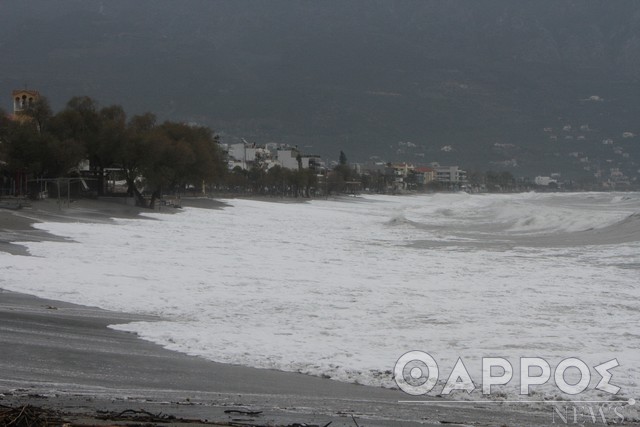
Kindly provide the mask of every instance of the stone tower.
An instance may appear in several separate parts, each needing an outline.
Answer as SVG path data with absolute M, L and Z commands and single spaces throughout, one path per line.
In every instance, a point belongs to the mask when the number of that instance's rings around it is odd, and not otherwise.
M 30 107 L 35 102 L 41 97 L 38 91 L 24 89 L 22 90 L 15 90 L 12 92 L 13 104 L 13 110 L 14 116 L 24 111 Z

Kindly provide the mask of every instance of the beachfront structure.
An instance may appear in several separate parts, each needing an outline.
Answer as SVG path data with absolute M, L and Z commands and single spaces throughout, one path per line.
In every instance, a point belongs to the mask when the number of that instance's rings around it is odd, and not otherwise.
M 416 176 L 416 183 L 420 185 L 424 185 L 429 183 L 435 180 L 436 173 L 434 169 L 429 167 L 418 167 L 413 170 Z
M 615 189 L 616 187 L 620 187 L 629 186 L 631 182 L 629 178 L 618 168 L 610 168 L 610 174 L 609 178 L 605 184 L 605 187 Z
M 237 167 L 247 170 L 257 164 L 264 169 L 269 169 L 273 166 L 278 165 L 289 170 L 308 169 L 320 170 L 324 168 L 324 163 L 319 155 L 311 154 L 302 154 L 296 147 L 292 147 L 282 144 L 269 143 L 262 146 L 245 142 L 228 145 L 226 149 L 228 154 L 229 166 L 230 169 Z
M 301 155 L 301 164 L 303 169 L 310 169 L 319 170 L 324 168 L 324 163 L 321 158 L 321 156 L 312 154 L 310 155 Z
M 233 167 L 239 166 L 243 169 L 249 169 L 248 165 L 253 164 L 256 159 L 256 151 L 257 149 L 255 144 L 251 144 L 244 142 L 229 145 L 228 150 L 229 157 L 233 164 Z
M 415 169 L 414 165 L 406 163 L 398 163 L 396 164 L 392 164 L 393 172 L 394 170 L 394 175 L 398 177 L 406 177 Z
M 391 168 L 393 175 L 393 181 L 391 186 L 391 190 L 395 192 L 399 191 L 403 191 L 409 189 L 408 181 L 407 179 L 413 172 L 415 168 L 414 165 L 406 163 L 398 163 L 396 164 L 391 164 Z
M 230 170 L 238 167 L 242 169 L 247 170 L 257 166 L 263 169 L 269 169 L 277 163 L 273 160 L 272 152 L 265 146 L 258 145 L 254 143 L 249 143 L 245 141 L 241 143 L 237 143 L 223 146 L 228 155 L 228 165 Z
M 466 172 L 458 167 L 460 166 L 434 166 L 435 174 L 435 180 L 442 183 L 455 184 L 461 184 L 466 182 Z
M 552 177 L 546 176 L 537 176 L 534 178 L 534 182 L 536 185 L 543 186 L 548 186 L 552 184 L 557 184 L 557 180 L 553 179 Z
M 287 169 L 295 170 L 299 170 L 298 156 L 300 155 L 299 151 L 295 148 L 281 148 L 277 150 L 277 160 L 280 166 Z
M 280 148 L 276 150 L 276 158 L 279 165 L 284 168 L 294 170 L 305 169 L 320 170 L 324 168 L 324 164 L 322 161 L 321 156 L 313 154 L 303 154 L 296 148 L 286 147 L 288 148 Z

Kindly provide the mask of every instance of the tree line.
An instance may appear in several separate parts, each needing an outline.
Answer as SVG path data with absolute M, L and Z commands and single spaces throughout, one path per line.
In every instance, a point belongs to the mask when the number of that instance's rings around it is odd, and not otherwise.
M 120 105 L 101 107 L 92 97 L 72 97 L 61 111 L 54 114 L 46 98 L 41 97 L 12 119 L 0 110 L 0 174 L 7 176 L 28 175 L 32 181 L 79 175 L 78 165 L 88 159 L 90 174 L 97 183 L 95 187 L 98 196 L 105 194 L 107 170 L 118 169 L 126 181 L 127 193 L 136 199 L 136 205 L 153 208 L 162 194 L 186 192 L 188 188 L 200 192 L 205 188 L 225 193 L 291 197 L 312 197 L 322 194 L 342 192 L 352 175 L 343 152 L 336 170 L 328 173 L 312 168 L 303 168 L 300 158 L 297 170 L 267 164 L 264 159 L 259 158 L 247 169 L 237 167 L 228 171 L 226 153 L 220 148 L 219 139 L 209 128 L 170 121 L 159 122 L 153 113 L 145 113 L 129 117 Z
M 159 122 L 154 114 L 146 113 L 129 117 L 121 106 L 113 105 L 100 108 L 94 99 L 87 97 L 72 97 L 64 109 L 54 114 L 45 98 L 39 98 L 13 120 L 0 111 L 0 160 L 4 159 L 0 166 L 9 174 L 27 174 L 36 178 L 53 178 L 72 175 L 81 161 L 88 160 L 91 172 L 98 182 L 97 191 L 100 196 L 104 191 L 105 169 L 118 167 L 124 175 L 128 193 L 135 198 L 138 205 L 152 208 L 163 192 L 183 189 L 187 186 L 203 186 L 219 181 L 227 171 L 224 155 L 218 144 L 218 137 L 209 128 L 170 121 Z M 143 197 L 143 191 L 148 194 L 149 198 Z
M 124 177 L 128 194 L 136 199 L 136 205 L 153 208 L 162 194 L 185 192 L 187 188 L 201 191 L 206 188 L 230 193 L 291 197 L 309 197 L 365 191 L 380 193 L 388 192 L 395 180 L 390 164 L 386 171 L 365 171 L 359 174 L 349 165 L 345 153 L 341 151 L 338 164 L 330 170 L 303 169 L 300 160 L 297 171 L 273 165 L 267 167 L 266 159 L 257 158 L 248 170 L 238 166 L 229 172 L 225 152 L 220 148 L 218 136 L 209 128 L 170 121 L 159 122 L 153 113 L 128 116 L 120 105 L 101 107 L 90 97 L 72 97 L 61 111 L 54 114 L 46 99 L 42 96 L 12 120 L 0 110 L 0 172 L 7 176 L 28 175 L 33 178 L 42 179 L 79 175 L 78 166 L 80 162 L 88 160 L 90 173 L 97 182 L 96 189 L 98 195 L 104 194 L 106 169 L 118 169 Z M 509 172 L 470 173 L 468 184 L 473 187 L 483 187 L 489 191 L 512 191 L 516 189 L 516 180 Z M 408 189 L 420 191 L 450 191 L 449 184 L 436 182 L 421 184 L 417 181 L 416 174 L 410 173 L 405 179 Z

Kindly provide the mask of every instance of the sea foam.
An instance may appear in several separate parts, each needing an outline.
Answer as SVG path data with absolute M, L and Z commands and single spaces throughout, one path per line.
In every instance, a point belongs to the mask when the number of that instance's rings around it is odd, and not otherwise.
M 639 287 L 640 241 L 619 233 L 620 227 L 636 228 L 640 202 L 638 195 L 602 194 L 525 194 L 513 195 L 440 194 L 409 197 L 371 196 L 341 200 L 316 200 L 305 203 L 279 203 L 234 199 L 222 210 L 186 209 L 178 215 L 147 214 L 148 219 L 117 219 L 115 224 L 43 223 L 35 226 L 71 240 L 63 242 L 26 242 L 31 258 L 0 254 L 0 287 L 45 297 L 109 309 L 162 316 L 162 321 L 113 325 L 114 329 L 131 331 L 166 348 L 223 362 L 306 373 L 377 386 L 394 386 L 391 372 L 399 356 L 410 350 L 424 350 L 438 360 L 444 380 L 459 357 L 463 359 L 476 383 L 480 382 L 482 356 L 504 356 L 517 365 L 520 357 L 545 357 L 553 366 L 566 357 L 579 357 L 592 366 L 616 357 L 621 364 L 613 376 L 623 395 L 639 395 L 640 339 L 635 331 L 640 311 Z M 538 388 L 538 397 L 561 394 L 550 384 Z M 503 388 L 507 397 L 517 393 L 517 383 Z M 592 388 L 599 379 L 593 371 Z M 531 245 L 531 236 L 543 238 Z

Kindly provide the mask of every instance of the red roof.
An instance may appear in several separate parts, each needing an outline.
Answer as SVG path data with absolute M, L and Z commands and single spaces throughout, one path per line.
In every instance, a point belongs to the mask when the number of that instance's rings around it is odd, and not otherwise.
M 27 94 L 34 97 L 38 97 L 40 96 L 39 92 L 35 90 L 20 89 L 18 90 L 13 90 L 12 92 L 12 96 L 15 96 L 21 94 Z
M 422 173 L 434 172 L 434 169 L 433 169 L 429 167 L 417 167 L 419 168 L 415 168 L 415 172 Z

